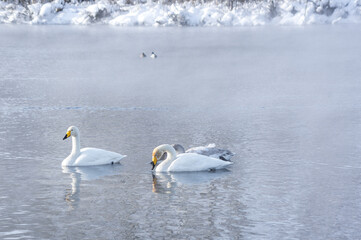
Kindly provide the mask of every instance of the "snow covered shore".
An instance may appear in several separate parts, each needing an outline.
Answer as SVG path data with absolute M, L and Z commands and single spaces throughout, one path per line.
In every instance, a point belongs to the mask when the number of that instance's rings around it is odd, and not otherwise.
M 42 4 L 36 3 L 27 6 L 23 6 L 0 1 L 0 23 L 35 24 L 73 24 L 77 25 L 92 24 L 105 24 L 121 26 L 252 26 L 272 24 L 277 25 L 296 25 L 319 24 L 352 23 L 361 23 L 361 0 L 298 0 L 264 1 L 246 2 L 235 7 L 231 10 L 226 4 L 206 3 L 201 4 L 192 2 L 176 3 L 169 5 L 157 3 L 148 3 L 132 5 L 126 4 L 122 1 L 112 2 L 101 0 L 94 2 L 72 3 L 66 3 L 62 0 L 55 0 L 55 1 Z

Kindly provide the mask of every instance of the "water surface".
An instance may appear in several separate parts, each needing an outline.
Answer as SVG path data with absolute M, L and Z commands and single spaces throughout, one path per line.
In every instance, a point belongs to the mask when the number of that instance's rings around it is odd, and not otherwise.
M 7 239 L 246 239 L 361 239 L 361 173 L 361 123 L 361 67 L 361 36 L 358 26 L 261 27 L 253 28 L 114 28 L 102 26 L 77 27 L 64 26 L 4 26 L 0 27 L 0 238 Z M 152 175 L 149 164 L 153 148 L 164 143 L 179 143 L 187 148 L 212 143 L 235 152 L 234 165 L 227 171 Z M 86 147 L 97 147 L 128 155 L 121 165 L 86 168 L 61 168 L 61 161 L 70 153 L 71 143 L 62 139 L 69 125 L 79 126 L 81 133 L 81 146 Z M 139 53 L 157 51 L 158 59 L 139 59 Z

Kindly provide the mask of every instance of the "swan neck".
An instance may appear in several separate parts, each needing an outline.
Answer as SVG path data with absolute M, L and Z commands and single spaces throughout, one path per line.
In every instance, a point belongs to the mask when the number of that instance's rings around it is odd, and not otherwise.
M 172 146 L 168 145 L 161 145 L 160 147 L 159 145 L 158 151 L 160 150 L 167 153 L 167 158 L 157 166 L 155 171 L 158 172 L 163 172 L 168 171 L 169 166 L 171 165 L 176 158 L 177 156 L 177 154 L 175 150 Z
M 78 155 L 80 152 L 80 141 L 79 136 L 72 136 L 72 150 L 71 155 Z
M 173 147 L 169 147 L 164 150 L 167 152 L 167 157 L 165 161 L 171 161 L 175 159 L 177 155 L 177 154 L 174 148 Z

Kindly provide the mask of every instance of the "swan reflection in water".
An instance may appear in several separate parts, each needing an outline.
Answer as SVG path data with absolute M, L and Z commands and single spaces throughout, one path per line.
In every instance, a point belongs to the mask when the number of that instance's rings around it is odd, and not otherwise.
M 152 172 L 153 182 L 153 192 L 156 193 L 168 194 L 172 193 L 176 190 L 177 186 L 186 185 L 190 185 L 205 184 L 217 179 L 225 176 L 231 171 L 227 169 L 221 169 L 223 170 L 218 170 L 214 172 L 212 171 L 206 172 L 208 171 L 198 172 L 186 172 L 164 173 L 158 173 Z
M 115 164 L 113 165 L 101 165 L 95 166 L 73 167 L 63 167 L 63 173 L 70 174 L 71 181 L 71 189 L 66 189 L 65 201 L 66 201 L 71 209 L 73 209 L 78 206 L 80 199 L 79 197 L 81 181 L 90 181 L 102 178 L 106 176 L 110 176 L 119 174 L 120 170 L 120 164 Z

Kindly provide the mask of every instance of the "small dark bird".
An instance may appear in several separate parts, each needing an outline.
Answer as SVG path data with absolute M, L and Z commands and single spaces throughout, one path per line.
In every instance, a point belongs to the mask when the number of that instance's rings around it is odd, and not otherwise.
M 157 56 L 153 51 L 150 57 L 153 58 L 157 58 Z

